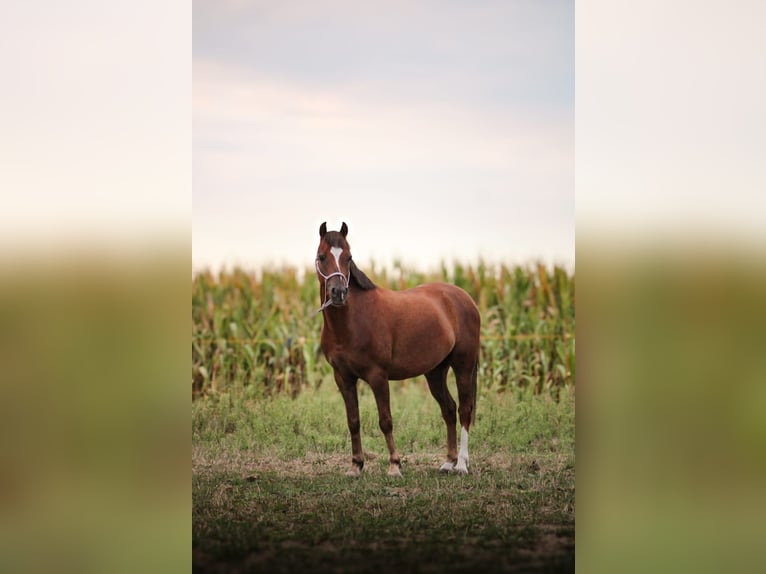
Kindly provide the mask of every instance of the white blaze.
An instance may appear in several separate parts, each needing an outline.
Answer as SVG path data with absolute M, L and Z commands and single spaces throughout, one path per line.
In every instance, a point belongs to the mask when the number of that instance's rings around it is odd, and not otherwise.
M 331 252 L 335 259 L 338 271 L 342 273 L 340 265 L 340 256 L 344 250 L 340 247 L 331 247 Z

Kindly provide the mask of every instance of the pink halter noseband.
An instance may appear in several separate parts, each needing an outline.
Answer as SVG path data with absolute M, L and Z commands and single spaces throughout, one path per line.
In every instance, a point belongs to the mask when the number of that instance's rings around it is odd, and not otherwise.
M 315 267 L 320 276 L 324 278 L 325 282 L 325 300 L 321 307 L 318 309 L 317 314 L 332 304 L 332 300 L 329 294 L 327 287 L 327 280 L 335 276 L 340 276 L 343 280 L 345 289 L 348 289 L 349 284 L 350 272 L 350 268 L 348 276 L 343 275 L 338 266 L 339 270 L 328 275 L 324 274 L 319 267 L 319 262 L 317 259 L 315 262 Z

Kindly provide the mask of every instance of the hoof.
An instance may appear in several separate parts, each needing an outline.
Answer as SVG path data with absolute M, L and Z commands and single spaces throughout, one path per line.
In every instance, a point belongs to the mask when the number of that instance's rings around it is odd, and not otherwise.
M 455 466 L 453 462 L 448 461 L 444 463 L 443 463 L 439 469 L 439 472 L 444 473 L 448 473 L 453 471 Z
M 402 477 L 401 471 L 399 465 L 393 464 L 391 464 L 388 471 L 388 476 L 393 477 Z
M 458 455 L 458 461 L 455 467 L 455 471 L 459 474 L 468 474 L 468 459 L 467 455 Z
M 353 466 L 346 472 L 346 476 L 355 478 L 360 477 L 362 473 L 361 468 L 360 470 L 358 466 L 355 465 L 351 465 Z

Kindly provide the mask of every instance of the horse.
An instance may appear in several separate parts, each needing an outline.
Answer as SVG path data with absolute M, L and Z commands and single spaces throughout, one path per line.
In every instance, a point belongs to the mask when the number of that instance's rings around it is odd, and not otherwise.
M 447 431 L 447 460 L 439 467 L 441 472 L 468 473 L 468 432 L 475 419 L 477 391 L 477 375 L 480 344 L 480 315 L 474 300 L 463 290 L 447 283 L 431 283 L 396 292 L 376 285 L 354 264 L 347 239 L 348 227 L 343 221 L 340 231 L 327 231 L 326 221 L 319 228 L 320 239 L 315 264 L 322 303 L 319 310 L 323 315 L 321 347 L 326 359 L 333 368 L 335 382 L 344 400 L 352 448 L 352 464 L 347 476 L 360 477 L 364 467 L 364 455 L 361 442 L 357 387 L 358 379 L 366 381 L 372 390 L 377 404 L 380 429 L 384 435 L 389 453 L 388 476 L 401 476 L 401 459 L 394 442 L 388 380 L 401 380 L 425 375 L 430 392 L 439 404 Z M 458 453 L 456 431 L 456 404 L 447 386 L 448 368 L 453 368 L 457 388 L 461 429 L 460 448 Z

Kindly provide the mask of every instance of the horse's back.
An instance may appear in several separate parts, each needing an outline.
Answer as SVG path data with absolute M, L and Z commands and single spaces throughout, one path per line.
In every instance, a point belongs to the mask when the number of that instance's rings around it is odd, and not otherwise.
M 416 305 L 421 308 L 430 303 L 437 312 L 446 318 L 456 338 L 455 345 L 475 345 L 478 349 L 480 332 L 480 315 L 477 305 L 466 291 L 454 285 L 445 283 L 427 283 L 398 293 L 403 297 L 408 307 Z
M 451 284 L 445 283 L 429 283 L 413 288 L 412 291 L 422 290 L 429 293 L 432 296 L 439 297 L 443 303 L 454 315 L 456 319 L 460 321 L 479 322 L 480 318 L 478 309 L 475 303 L 468 293 L 461 288 Z

